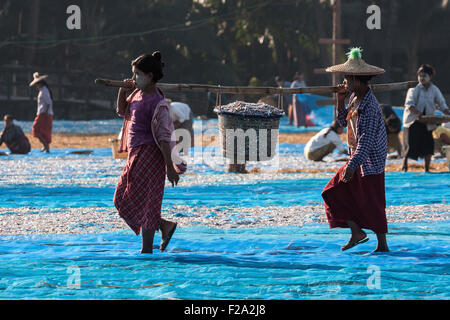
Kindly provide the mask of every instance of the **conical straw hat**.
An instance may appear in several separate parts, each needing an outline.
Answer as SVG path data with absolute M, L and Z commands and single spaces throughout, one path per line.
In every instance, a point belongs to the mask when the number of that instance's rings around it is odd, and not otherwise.
M 37 72 L 36 71 L 33 75 L 34 80 L 30 82 L 29 86 L 31 87 L 40 81 L 44 80 L 44 79 L 48 78 L 48 75 L 41 75 Z
M 362 49 L 358 48 L 351 48 L 349 52 L 347 53 L 348 59 L 345 63 L 329 67 L 325 70 L 328 72 L 345 74 L 349 75 L 375 75 L 384 73 L 385 71 L 384 69 L 368 64 L 361 58 L 361 53 Z

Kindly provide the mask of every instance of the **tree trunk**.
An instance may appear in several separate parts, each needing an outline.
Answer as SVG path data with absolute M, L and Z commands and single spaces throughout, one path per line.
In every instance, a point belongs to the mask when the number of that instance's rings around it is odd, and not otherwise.
M 396 1 L 389 1 L 389 11 L 387 24 L 386 39 L 386 45 L 382 49 L 382 63 L 383 67 L 387 72 L 383 74 L 381 78 L 383 83 L 388 83 L 393 82 L 391 75 L 392 54 L 393 34 L 396 27 L 396 22 L 398 17 L 398 13 L 399 3 Z M 385 92 L 380 96 L 380 100 L 387 104 L 391 104 L 391 92 Z
M 30 40 L 35 41 L 37 40 L 39 24 L 40 10 L 40 0 L 35 0 L 31 2 L 30 13 L 30 18 L 28 26 L 28 32 L 27 32 L 30 36 Z M 36 44 L 32 44 L 33 48 L 27 50 L 26 57 L 25 61 L 28 66 L 32 66 L 35 61 L 36 49 L 33 47 L 37 45 Z

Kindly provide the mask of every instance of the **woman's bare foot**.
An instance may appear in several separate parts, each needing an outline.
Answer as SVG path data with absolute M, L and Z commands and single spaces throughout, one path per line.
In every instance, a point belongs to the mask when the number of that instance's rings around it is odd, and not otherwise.
M 352 235 L 350 239 L 345 245 L 341 247 L 341 250 L 344 251 L 349 249 L 357 245 L 365 242 L 368 241 L 367 235 L 364 231 L 360 230 L 362 231 L 357 233 L 352 233 Z
M 162 239 L 166 238 L 170 231 L 175 227 L 176 223 L 174 222 L 169 221 L 162 219 L 161 220 L 160 227 L 161 233 L 161 237 Z
M 161 219 L 160 227 L 161 231 L 161 240 L 160 251 L 164 251 L 170 241 L 171 238 L 177 226 L 177 223 Z
M 389 252 L 389 251 L 386 238 L 386 234 L 379 233 L 381 234 L 377 234 L 377 239 L 378 241 L 376 249 L 372 252 Z
M 142 246 L 141 253 L 153 253 L 153 240 L 155 231 L 149 230 L 142 228 Z

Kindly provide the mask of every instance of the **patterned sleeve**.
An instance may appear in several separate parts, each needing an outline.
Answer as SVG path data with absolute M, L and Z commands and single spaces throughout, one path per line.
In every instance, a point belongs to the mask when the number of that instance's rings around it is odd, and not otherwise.
M 361 133 L 355 153 L 352 156 L 348 164 L 349 167 L 355 170 L 365 162 L 369 154 L 370 148 L 375 144 L 376 134 L 376 121 L 379 116 L 376 111 L 377 105 L 369 104 L 365 109 L 359 116 L 360 116 L 358 129 Z
M 341 108 L 343 109 L 338 109 L 337 121 L 342 127 L 346 127 L 347 126 L 347 122 L 346 118 L 348 114 L 348 110 L 345 108 Z

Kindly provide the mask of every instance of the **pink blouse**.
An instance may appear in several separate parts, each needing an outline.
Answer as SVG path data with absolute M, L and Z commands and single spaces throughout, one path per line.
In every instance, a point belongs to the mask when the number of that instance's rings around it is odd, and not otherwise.
M 145 130 L 143 135 L 147 140 L 148 134 L 152 135 L 152 142 L 155 143 L 158 148 L 161 149 L 160 142 L 169 142 L 172 152 L 176 144 L 175 139 L 173 122 L 169 112 L 169 107 L 163 93 L 158 88 L 158 92 L 147 97 L 152 97 L 157 100 L 152 100 L 152 104 L 157 101 L 152 107 L 151 111 L 151 117 L 145 119 L 142 123 L 142 128 L 148 128 L 149 131 Z M 128 143 L 131 139 L 129 138 L 130 128 L 132 124 L 132 119 L 131 104 L 136 101 L 142 101 L 142 96 L 139 89 L 136 89 L 127 99 L 128 105 L 124 114 L 118 113 L 119 116 L 124 117 L 124 124 L 122 130 L 122 138 L 119 147 L 118 152 L 125 152 L 129 151 Z M 171 153 L 173 164 L 177 172 L 181 174 L 185 172 L 187 168 L 187 163 L 175 152 Z M 139 111 L 135 116 L 140 117 Z M 161 98 L 156 99 L 158 96 Z
M 129 104 L 129 121 L 131 121 L 129 125 L 127 143 L 127 147 L 128 149 L 142 145 L 147 145 L 151 146 L 156 144 L 155 143 L 151 129 L 151 122 L 156 106 L 164 97 L 160 94 L 158 92 L 150 95 L 146 95 L 140 89 L 136 93 L 131 95 L 127 100 Z

